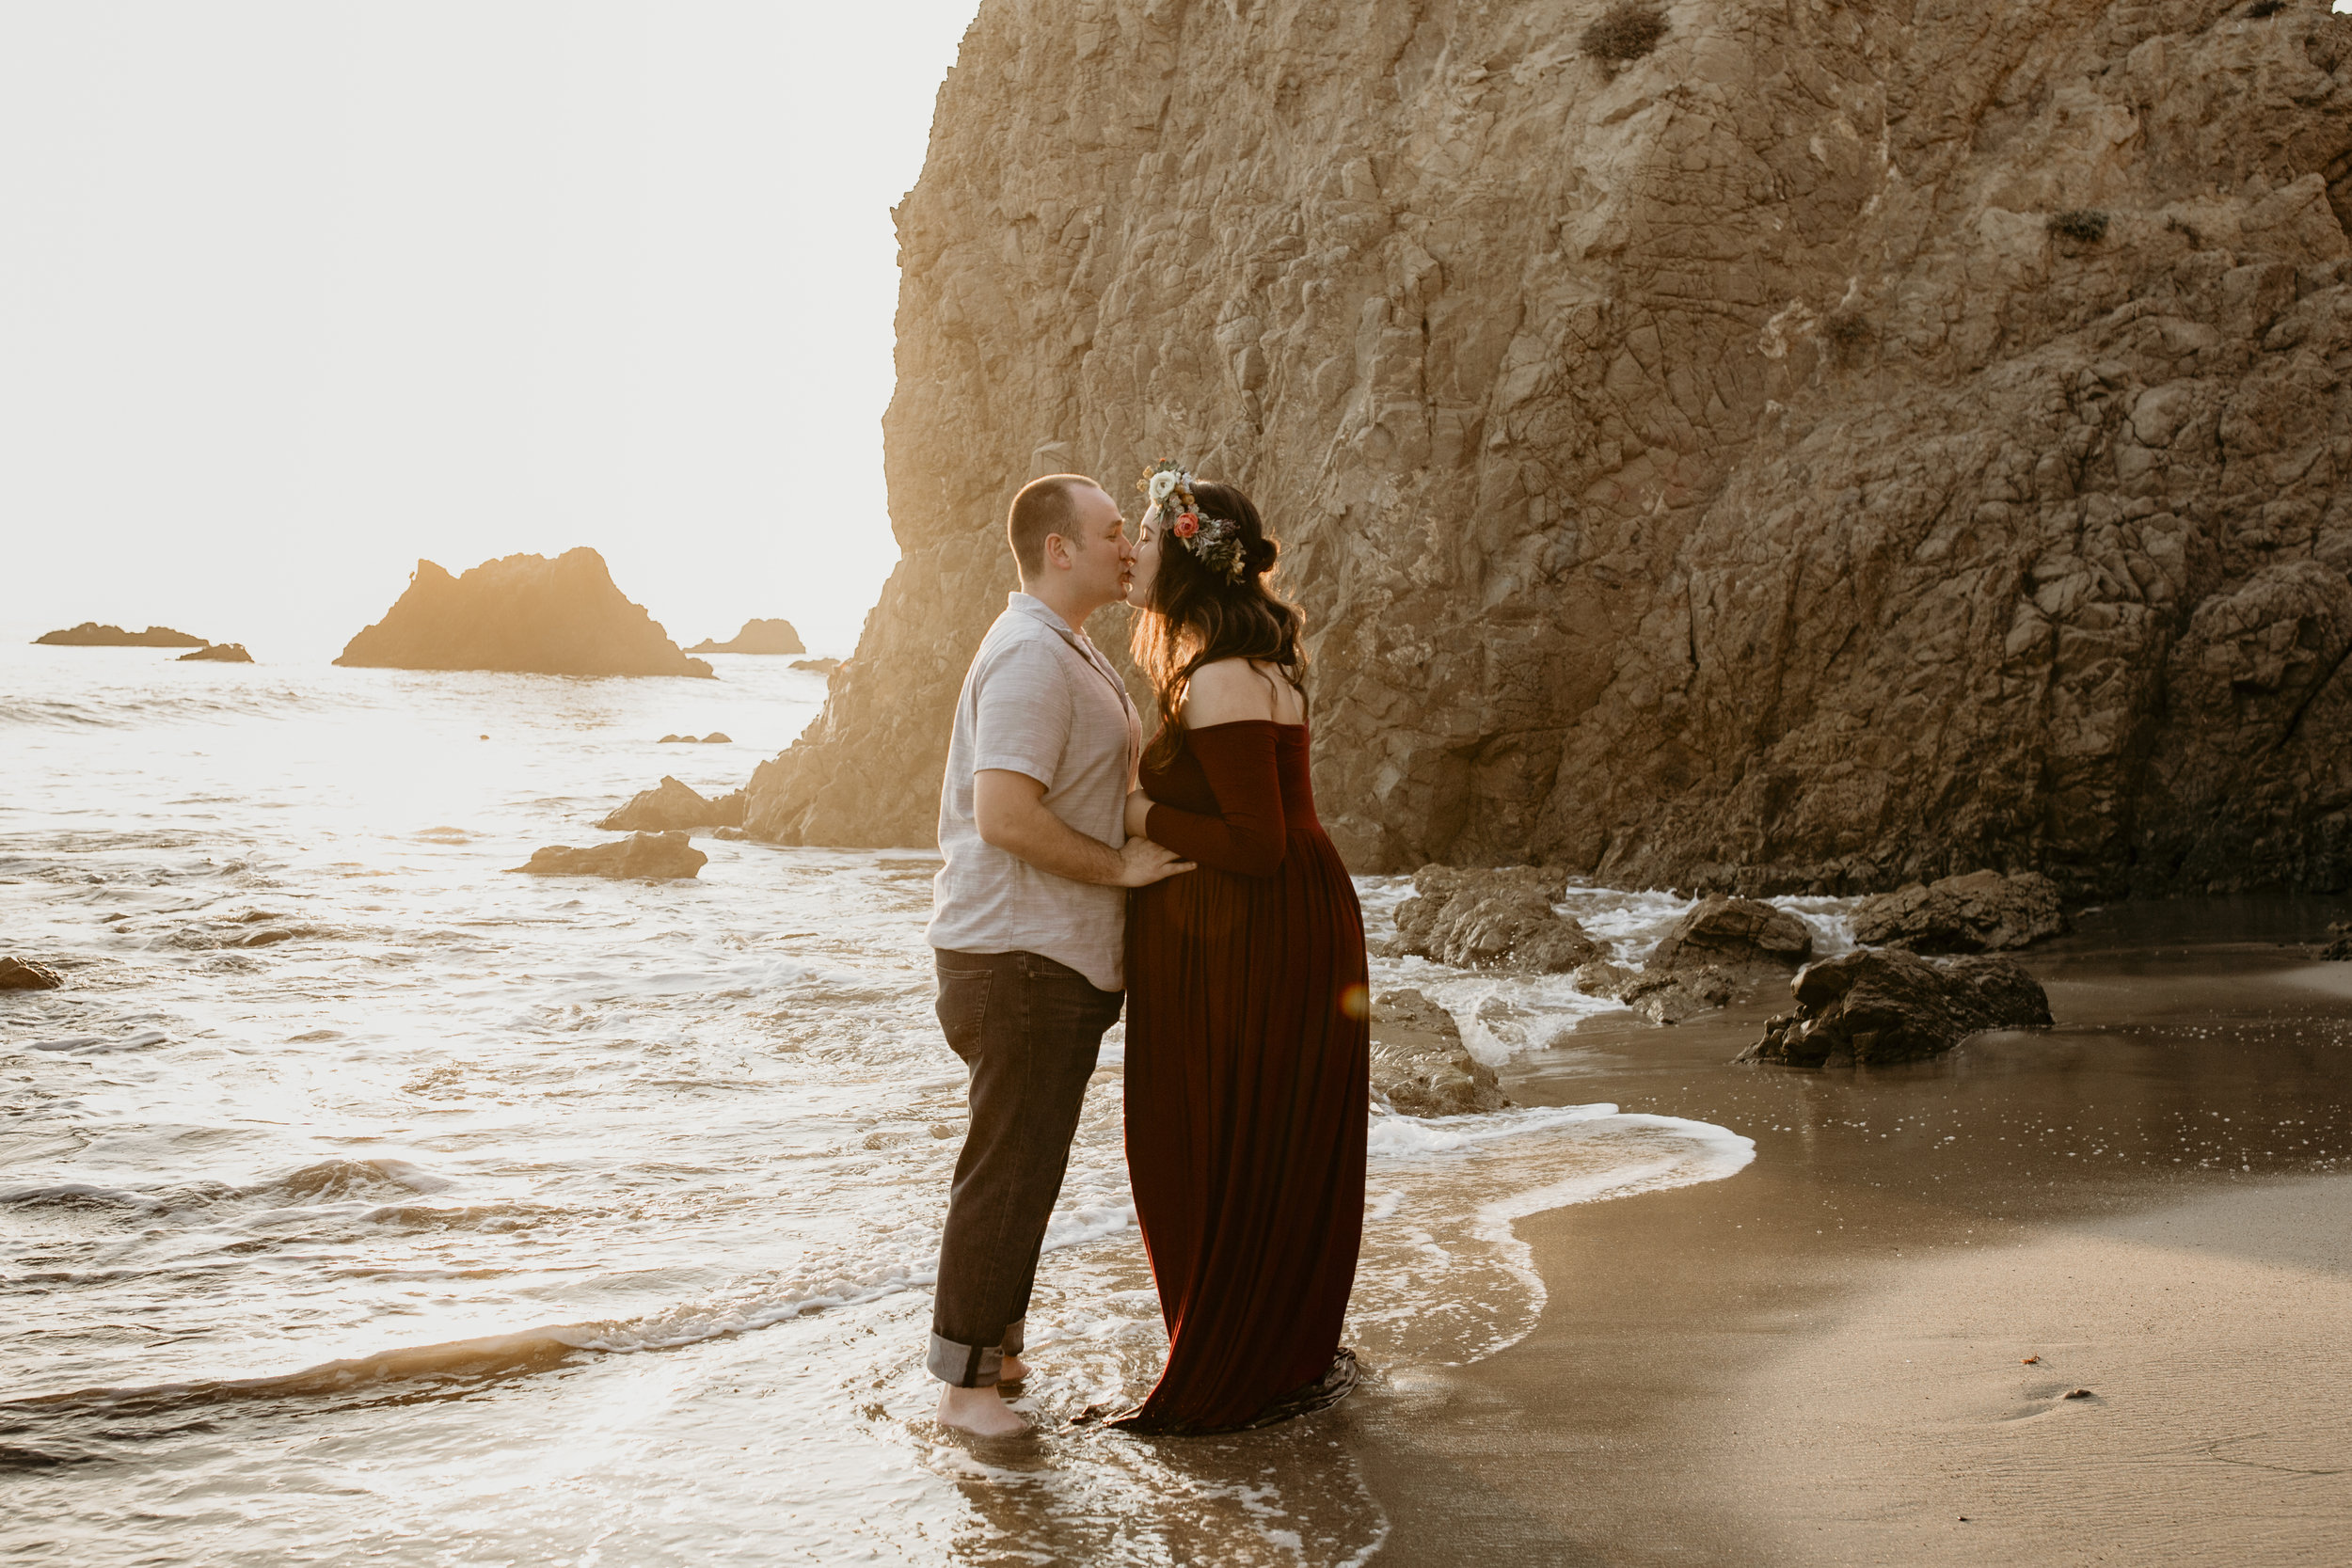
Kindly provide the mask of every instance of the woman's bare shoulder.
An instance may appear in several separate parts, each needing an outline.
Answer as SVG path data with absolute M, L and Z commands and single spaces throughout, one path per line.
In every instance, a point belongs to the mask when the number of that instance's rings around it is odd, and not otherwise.
M 1188 679 L 1184 714 L 1185 727 L 1199 729 L 1216 724 L 1254 720 L 1282 721 L 1288 720 L 1288 686 L 1279 673 L 1271 675 L 1249 660 L 1238 657 L 1216 660 L 1196 670 Z

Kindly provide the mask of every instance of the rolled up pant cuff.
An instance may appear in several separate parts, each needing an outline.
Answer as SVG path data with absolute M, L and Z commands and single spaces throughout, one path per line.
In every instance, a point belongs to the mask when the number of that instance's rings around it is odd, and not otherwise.
M 1001 1380 L 1002 1359 L 1006 1354 L 1019 1354 L 1025 1344 L 1025 1322 L 1009 1325 L 996 1344 L 985 1347 L 972 1346 L 947 1339 L 935 1333 L 930 1334 L 926 1362 L 927 1370 L 941 1381 L 961 1387 L 995 1386 Z

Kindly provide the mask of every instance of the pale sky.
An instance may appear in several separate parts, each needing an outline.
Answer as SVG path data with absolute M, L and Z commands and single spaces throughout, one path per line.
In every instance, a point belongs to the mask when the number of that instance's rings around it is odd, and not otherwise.
M 396 597 L 420 556 L 459 571 L 491 556 L 591 545 L 680 643 L 729 634 L 748 616 L 787 616 L 819 650 L 847 654 L 892 562 L 878 425 L 890 393 L 896 248 L 888 211 L 918 175 L 935 93 L 978 0 L 866 0 L 855 6 L 740 0 L 0 0 L 0 636 L 16 641 L 76 621 L 160 624 L 249 645 L 260 659 L 326 659 Z

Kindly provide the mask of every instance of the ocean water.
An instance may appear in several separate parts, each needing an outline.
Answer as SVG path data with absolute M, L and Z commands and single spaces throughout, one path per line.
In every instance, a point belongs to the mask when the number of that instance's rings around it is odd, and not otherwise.
M 10 1560 L 65 1563 L 1363 1562 L 1388 1526 L 1353 1465 L 1341 1413 L 1240 1438 L 1151 1441 L 1064 1424 L 1086 1405 L 1144 1392 L 1165 1345 L 1123 1178 L 1118 1033 L 1090 1092 L 1031 1319 L 1037 1440 L 991 1447 L 946 1440 L 920 1362 L 935 1237 L 963 1123 L 962 1073 L 930 1016 L 929 854 L 792 848 L 697 838 L 711 861 L 693 882 L 643 883 L 513 875 L 537 845 L 599 842 L 594 818 L 667 771 L 711 794 L 739 784 L 817 714 L 823 681 L 773 660 L 721 656 L 719 682 L 184 665 L 155 650 L 0 650 L 0 949 L 66 967 L 67 990 L 0 995 L 0 1529 Z M 1349 1332 L 1375 1380 L 1490 1354 L 1528 1331 L 1544 1299 L 1511 1222 L 1537 1211 L 1731 1175 L 1754 1153 L 1739 1130 L 1595 1103 L 1427 1121 L 1375 1113 L 1366 1243 Z M 1375 989 L 1415 984 L 1452 1007 L 1482 1057 L 1571 1050 L 1574 1022 L 1608 1007 L 1560 979 L 1510 980 L 1378 958 Z M 1667 895 L 1572 888 L 1566 907 L 1633 963 L 1686 906 Z M 1359 881 L 1377 936 L 1408 882 Z M 1796 901 L 1829 948 L 1846 942 L 1839 905 Z M 659 745 L 661 734 L 718 730 L 732 746 Z

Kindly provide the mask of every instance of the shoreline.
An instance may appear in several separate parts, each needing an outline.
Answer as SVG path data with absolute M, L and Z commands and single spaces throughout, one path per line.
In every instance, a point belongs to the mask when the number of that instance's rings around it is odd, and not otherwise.
M 2343 1324 L 2352 1317 L 2352 965 L 2313 965 L 2217 915 L 2175 905 L 2106 911 L 2081 935 L 2021 956 L 2050 990 L 2058 1029 L 1979 1037 L 1940 1061 L 1865 1073 L 1728 1067 L 1777 998 L 1767 992 L 1674 1031 L 1599 1021 L 1505 1074 L 1515 1101 L 1606 1100 L 1713 1121 L 1757 1140 L 1756 1162 L 1727 1180 L 1540 1213 L 1518 1225 L 1549 1296 L 1534 1331 L 1488 1360 L 1385 1376 L 1347 1413 L 1344 1435 L 1391 1525 L 1376 1561 L 1394 1564 L 1939 1563 L 2322 1563 L 2352 1531 L 2352 1374 L 2342 1366 Z

